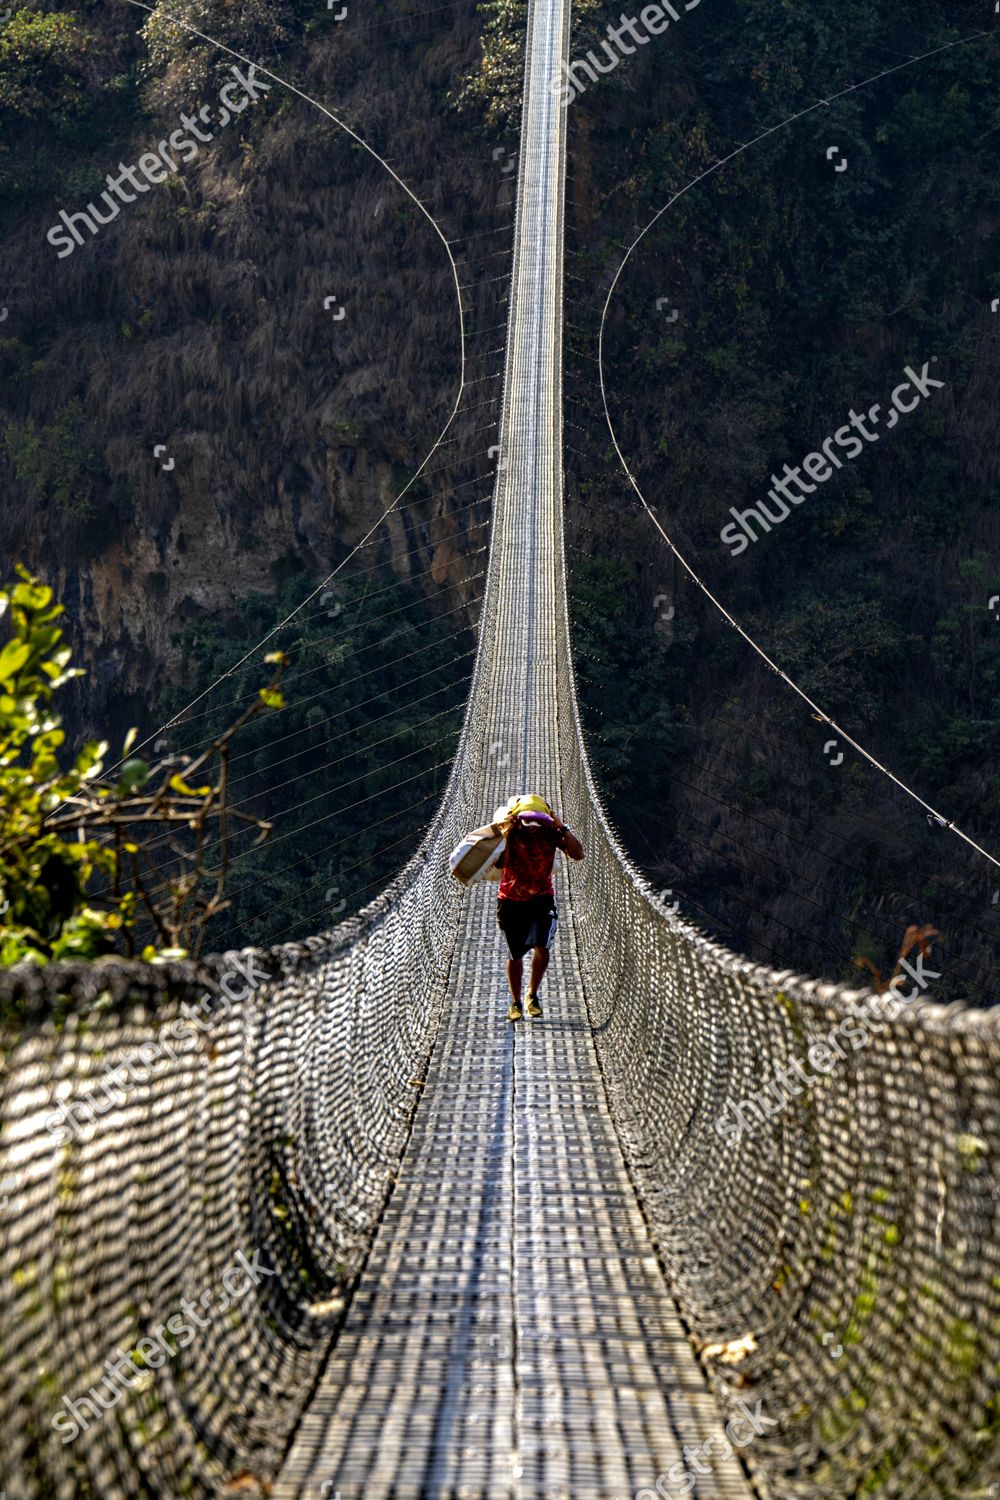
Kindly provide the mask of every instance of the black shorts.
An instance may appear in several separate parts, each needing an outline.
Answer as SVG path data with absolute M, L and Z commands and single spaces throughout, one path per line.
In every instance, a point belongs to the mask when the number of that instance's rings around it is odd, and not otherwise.
M 550 948 L 559 921 L 553 895 L 543 895 L 526 900 L 513 900 L 500 897 L 497 902 L 497 921 L 504 935 L 512 959 L 518 960 L 530 949 L 539 947 Z

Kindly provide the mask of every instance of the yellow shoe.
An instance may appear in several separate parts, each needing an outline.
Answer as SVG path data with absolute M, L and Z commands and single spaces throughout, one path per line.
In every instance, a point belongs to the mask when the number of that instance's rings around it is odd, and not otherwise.
M 508 1021 L 515 1022 L 522 1020 L 523 1014 L 520 1001 L 512 1000 L 508 1013 Z
M 529 993 L 527 1007 L 527 1013 L 530 1018 L 541 1018 L 543 1013 L 537 996 Z

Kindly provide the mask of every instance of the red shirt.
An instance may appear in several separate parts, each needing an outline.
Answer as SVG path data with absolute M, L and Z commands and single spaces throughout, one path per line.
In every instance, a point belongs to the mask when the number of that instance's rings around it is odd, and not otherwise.
M 540 896 L 554 894 L 552 874 L 558 837 L 556 829 L 549 824 L 516 822 L 507 837 L 502 876 L 498 894 L 500 899 L 524 901 Z

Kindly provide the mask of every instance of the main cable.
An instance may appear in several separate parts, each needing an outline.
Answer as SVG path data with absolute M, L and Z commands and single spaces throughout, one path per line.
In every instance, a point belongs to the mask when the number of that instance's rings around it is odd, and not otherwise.
M 653 227 L 676 202 L 700 183 L 750 148 L 817 110 L 882 79 L 962 45 L 991 36 L 990 32 L 980 32 L 947 44 L 885 70 L 816 102 L 762 132 L 710 166 L 674 194 L 641 231 L 626 252 L 613 277 L 603 308 L 598 337 L 598 368 L 600 389 L 605 418 L 614 448 L 627 477 L 645 512 L 683 569 L 718 612 L 775 674 L 803 700 L 820 722 L 827 724 L 880 773 L 884 775 L 935 819 L 939 825 L 950 830 L 1000 870 L 1000 860 L 925 800 L 868 751 L 810 698 L 803 688 L 778 666 L 759 643 L 743 628 L 702 580 L 665 531 L 654 509 L 648 504 L 622 452 L 609 409 L 604 367 L 604 336 L 610 303 L 623 272 L 635 249 Z
M 673 782 L 698 795 L 710 797 L 720 805 L 725 807 L 734 817 L 755 822 L 771 833 L 799 845 L 827 863 L 835 865 L 864 880 L 866 873 L 829 850 L 819 848 L 807 839 L 769 823 L 755 813 L 719 798 L 697 786 L 692 785 L 671 771 L 669 774 Z M 946 915 L 948 921 L 974 933 L 988 945 L 995 945 L 997 939 L 955 913 L 949 911 Z M 692 761 L 692 769 L 712 776 L 737 794 L 740 789 L 738 783 L 711 766 Z M 680 732 L 695 739 L 712 753 L 720 753 L 730 759 L 735 759 L 732 753 L 700 735 L 690 726 L 683 726 Z M 922 899 L 896 886 L 886 886 L 885 890 L 891 895 L 897 896 L 916 907 L 920 905 Z M 809 826 L 805 817 L 788 809 L 776 808 L 779 815 L 783 814 L 808 832 Z M 585 704 L 588 712 L 598 714 L 609 723 L 628 730 L 632 727 L 614 720 L 601 709 Z M 790 886 L 801 879 L 801 875 L 782 862 L 781 867 L 789 877 Z M 602 743 L 616 747 L 612 741 L 592 729 L 587 731 Z M 986 969 L 994 977 L 1000 981 L 1000 973 Z M 816 889 L 826 889 L 816 881 Z
M 450 264 L 458 306 L 460 351 L 459 389 L 450 415 L 430 451 L 404 487 L 360 541 L 332 572 L 281 621 L 269 631 L 231 668 L 189 702 L 185 708 L 133 748 L 132 754 L 156 739 L 181 716 L 208 695 L 259 651 L 307 605 L 320 594 L 382 525 L 401 499 L 422 475 L 457 416 L 465 388 L 466 345 L 465 316 L 457 265 L 448 239 L 430 211 L 390 164 L 347 124 L 325 106 L 269 69 L 158 6 L 155 13 L 268 77 L 318 110 L 346 133 L 384 168 L 418 208 L 440 239 Z M 142 0 L 126 0 L 130 4 L 152 16 L 155 8 Z M 124 762 L 119 760 L 102 774 L 106 777 Z

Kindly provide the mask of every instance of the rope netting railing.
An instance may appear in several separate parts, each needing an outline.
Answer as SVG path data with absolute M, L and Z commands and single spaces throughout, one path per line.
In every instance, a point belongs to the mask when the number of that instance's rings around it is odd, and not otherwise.
M 585 756 L 571 673 L 563 681 L 565 799 L 588 850 L 587 864 L 572 870 L 574 928 L 598 1050 L 623 1148 L 671 1282 L 723 1406 L 753 1397 L 772 1425 L 742 1452 L 768 1494 L 785 1497 L 883 1496 L 964 1500 L 1000 1492 L 1000 1212 L 998 1201 L 1000 1019 L 995 1012 L 932 1004 L 933 961 L 912 956 L 899 990 L 881 997 L 742 961 L 673 914 L 630 863 L 605 817 Z
M 265 952 L 250 949 L 195 965 L 95 964 L 12 969 L 0 976 L 3 1058 L 0 1151 L 0 1484 L 9 1499 L 213 1495 L 224 1482 L 276 1473 L 284 1445 L 311 1391 L 343 1309 L 343 1293 L 361 1266 L 399 1162 L 439 1017 L 457 925 L 458 888 L 440 873 L 457 833 L 470 820 L 458 767 L 468 763 L 463 744 L 447 798 L 421 848 L 390 888 L 362 913 L 327 935 Z

